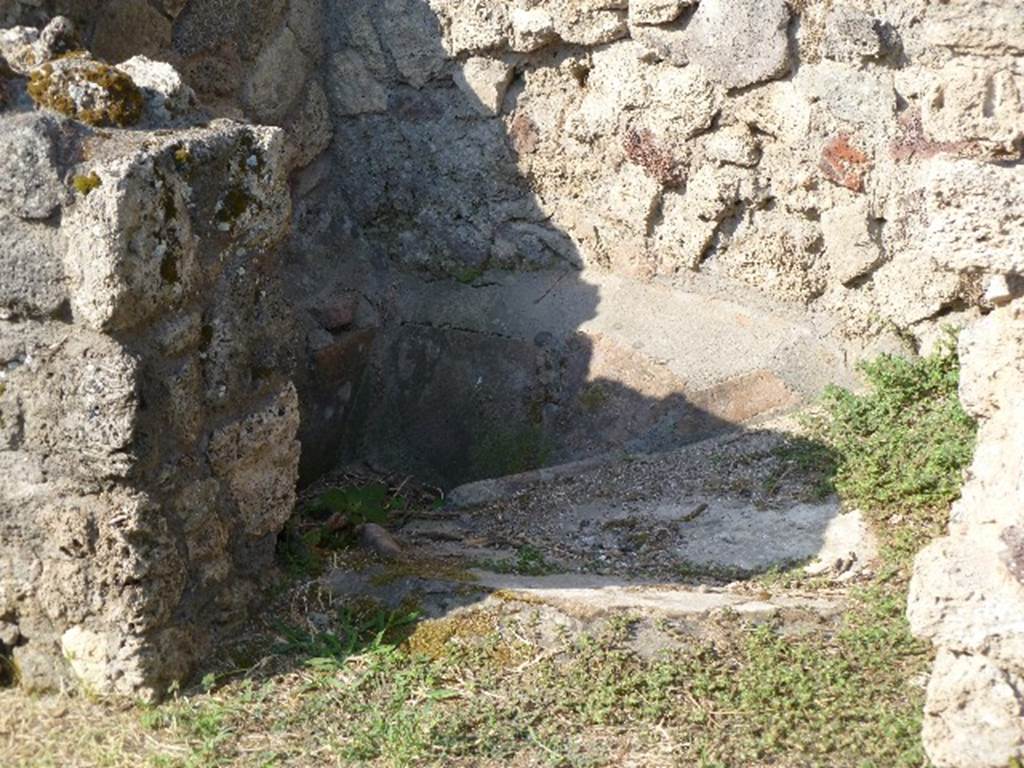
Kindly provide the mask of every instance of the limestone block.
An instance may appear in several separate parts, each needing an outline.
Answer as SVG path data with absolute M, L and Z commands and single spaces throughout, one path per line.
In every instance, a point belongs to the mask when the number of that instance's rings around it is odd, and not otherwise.
M 1024 166 L 1002 166 L 973 160 L 936 159 L 920 168 L 913 186 L 923 195 L 922 215 L 910 234 L 910 243 L 922 251 L 926 251 L 950 269 L 962 271 L 972 268 L 1009 273 L 1024 273 L 1024 221 L 1019 214 L 1024 204 Z
M 978 656 L 965 656 L 942 651 L 937 657 L 927 693 L 922 738 L 931 761 L 939 768 L 1004 768 L 1024 751 L 1024 677 L 1001 668 Z
M 2 399 L 16 404 L 20 434 L 17 447 L 42 453 L 61 453 L 69 455 L 85 470 L 105 474 L 122 473 L 127 458 L 125 454 L 132 442 L 137 424 L 138 404 L 135 387 L 137 364 L 121 345 L 104 336 L 86 331 L 71 332 L 58 323 L 28 323 L 16 325 L 0 322 L 0 360 L 5 368 Z
M 628 29 L 626 3 L 622 0 L 610 2 L 606 0 L 561 0 L 547 4 L 551 10 L 557 36 L 566 43 L 587 46 L 595 46 L 609 43 L 628 36 Z
M 710 164 L 704 164 L 687 180 L 685 197 L 687 207 L 696 215 L 707 220 L 721 221 L 733 208 L 740 199 L 740 181 L 743 173 L 734 168 L 717 168 Z
M 930 141 L 973 144 L 981 142 L 1010 156 L 1014 153 L 1013 145 L 1024 136 L 1024 122 L 1022 116 L 1021 90 L 1024 86 L 1024 77 L 1016 76 L 1007 68 L 986 68 L 950 63 L 936 73 L 935 79 L 922 99 L 921 117 L 924 134 Z
M 294 437 L 298 430 L 299 417 L 297 393 L 290 383 L 265 408 L 216 431 L 211 437 L 208 452 L 210 463 L 216 475 L 227 480 L 231 495 L 238 507 L 245 533 L 254 539 L 278 530 L 290 515 L 294 505 L 298 468 L 299 446 Z
M 694 0 L 629 0 L 629 20 L 631 24 L 646 25 L 652 25 L 665 24 L 676 20 L 688 6 L 693 5 Z
M 787 35 L 789 11 L 785 0 L 702 0 L 687 29 L 686 49 L 690 62 L 704 68 L 708 77 L 730 89 L 740 88 L 779 77 L 787 72 L 790 66 Z
M 83 56 L 56 59 L 42 64 L 29 72 L 28 92 L 36 104 L 90 125 L 125 127 L 135 125 L 143 115 L 144 103 L 142 93 L 127 74 L 103 62 Z
M 300 168 L 307 166 L 329 146 L 335 130 L 331 121 L 329 100 L 321 84 L 316 80 L 310 80 L 301 101 L 301 105 L 295 119 L 287 122 L 286 130 L 288 139 L 289 165 Z
M 632 164 L 622 165 L 617 174 L 605 181 L 595 196 L 595 202 L 606 218 L 613 221 L 617 221 L 641 232 L 645 231 L 659 200 L 661 186 L 657 180 L 652 178 L 640 168 Z
M 1001 305 L 1009 302 L 1015 297 L 1015 293 L 1006 275 L 998 274 L 990 277 L 986 283 L 984 296 L 983 297 L 985 301 L 995 305 Z
M 1007 568 L 1000 555 L 1006 546 L 999 536 L 999 526 L 976 524 L 971 530 L 970 539 L 957 536 L 941 538 L 924 549 L 915 562 L 914 581 L 907 611 L 913 633 L 930 639 L 937 645 L 959 653 L 984 654 L 998 663 L 1014 666 L 1024 659 L 1024 620 L 1020 612 L 1024 605 L 1024 587 Z
M 707 219 L 701 218 L 687 202 L 685 196 L 672 192 L 665 192 L 662 203 L 662 221 L 655 230 L 654 243 L 662 264 L 671 270 L 676 268 L 697 269 L 712 243 L 719 221 L 713 218 Z
M 60 125 L 52 117 L 30 113 L 6 117 L 0 120 L 0 209 L 26 219 L 47 219 L 67 197 L 57 160 L 57 143 L 55 137 Z
M 57 15 L 53 17 L 40 31 L 29 27 L 15 27 L 4 31 L 0 37 L 0 50 L 13 69 L 20 74 L 27 74 L 34 68 L 69 53 L 76 52 L 80 49 L 80 41 L 74 24 L 66 17 Z
M 506 3 L 494 3 L 487 0 L 429 0 L 430 5 L 440 18 L 444 35 L 443 42 L 448 53 L 454 56 L 464 53 L 488 51 L 504 47 L 510 35 L 509 10 Z
M 879 22 L 870 15 L 859 9 L 844 5 L 837 5 L 830 9 L 825 21 L 825 34 L 822 44 L 822 52 L 825 57 L 839 62 L 857 63 L 879 57 L 882 52 L 882 42 L 879 32 Z
M 260 122 L 271 124 L 280 124 L 303 90 L 309 67 L 309 62 L 299 46 L 297 38 L 288 26 L 283 26 L 277 35 L 260 53 L 242 90 L 242 98 L 249 111 Z
M 635 23 L 630 18 L 630 37 L 638 44 L 637 53 L 645 61 L 663 61 L 678 67 L 686 67 L 690 62 L 688 46 L 689 39 L 685 27 L 679 21 L 656 26 Z
M 388 90 L 374 75 L 359 52 L 353 49 L 344 49 L 333 54 L 329 61 L 328 85 L 334 111 L 337 116 L 349 116 L 363 114 L 384 112 L 388 105 Z
M 75 318 L 99 330 L 123 327 L 142 321 L 162 308 L 177 305 L 193 290 L 198 279 L 198 266 L 185 181 L 178 175 L 169 152 L 157 155 L 142 149 L 91 169 L 101 184 L 82 197 L 68 214 L 66 226 L 75 231 L 77 236 L 68 241 L 67 268 L 71 286 L 71 302 Z
M 104 5 L 102 13 L 96 14 L 96 27 L 90 42 L 91 49 L 100 57 L 112 61 L 118 61 L 140 54 L 155 58 L 165 54 L 171 48 L 172 26 L 170 19 L 148 3 L 140 3 L 133 0 L 111 0 Z
M 230 248 L 258 248 L 276 244 L 285 232 L 290 208 L 283 160 L 284 144 L 281 130 L 253 128 L 225 121 L 154 143 L 121 136 L 121 151 L 95 163 L 90 171 L 101 181 L 69 211 L 65 225 L 77 231 L 67 248 L 67 270 L 71 287 L 71 304 L 76 320 L 102 330 L 129 327 L 180 304 L 192 294 L 201 278 L 197 252 L 210 240 L 224 240 L 223 232 L 231 236 Z
M 511 10 L 509 17 L 511 26 L 512 50 L 519 52 L 531 52 L 539 49 L 552 42 L 558 37 L 551 14 L 541 7 L 526 8 L 516 7 Z
M 690 138 L 710 127 L 722 104 L 722 93 L 697 67 L 678 68 L 664 65 L 646 70 L 645 77 L 648 84 L 649 100 L 639 114 L 639 120 L 633 124 L 642 126 L 659 135 L 672 134 L 679 138 Z
M 187 113 L 193 107 L 194 97 L 192 90 L 185 84 L 180 75 L 172 66 L 166 63 L 152 60 L 139 54 L 118 65 L 118 69 L 126 73 L 141 90 L 146 103 L 146 117 L 149 121 L 160 124 L 168 122 Z
M 727 247 L 715 256 L 715 268 L 768 294 L 789 301 L 805 303 L 821 294 L 826 284 L 825 265 L 820 257 L 821 235 L 817 227 L 801 217 L 775 213 L 762 215 L 744 221 L 735 232 Z
M 866 202 L 861 199 L 849 204 L 834 207 L 821 213 L 821 225 L 826 252 L 832 273 L 843 285 L 847 284 L 866 274 L 879 264 L 883 256 L 880 245 L 869 228 L 869 214 Z
M 760 149 L 758 141 L 746 124 L 725 128 L 714 133 L 705 144 L 705 153 L 708 158 L 719 163 L 735 165 L 745 167 L 752 167 L 756 165 L 760 157 Z
M 810 132 L 814 107 L 804 90 L 791 81 L 768 83 L 731 99 L 731 108 L 736 118 L 789 145 L 797 145 L 806 140 Z
M 232 569 L 229 555 L 230 533 L 228 524 L 221 512 L 223 501 L 221 497 L 221 482 L 212 478 L 197 481 L 183 489 L 175 501 L 175 510 L 182 521 L 190 567 L 199 569 L 199 582 L 216 582 L 227 577 Z
M 585 92 L 576 109 L 569 117 L 566 127 L 571 134 L 582 141 L 590 141 L 603 134 L 611 133 L 619 128 L 619 121 L 622 114 L 644 107 L 649 101 L 650 85 L 648 79 L 650 74 L 637 56 L 638 47 L 633 43 L 623 43 L 596 51 L 591 58 L 591 68 Z
M 0 319 L 11 317 L 35 317 L 51 315 L 59 310 L 68 297 L 64 271 L 61 241 L 54 229 L 43 224 L 31 223 L 0 213 Z
M 440 43 L 441 33 L 437 19 L 428 6 L 420 0 L 385 0 L 377 17 L 377 25 L 382 43 L 389 53 L 403 80 L 419 89 L 440 74 L 445 67 L 445 55 Z
M 922 36 L 926 45 L 945 49 L 957 53 L 968 53 L 988 56 L 1003 55 L 1019 55 L 1024 52 L 1024 39 L 1019 32 L 1024 26 L 1024 9 L 1018 3 L 1005 3 L 998 0 L 969 0 L 965 2 L 944 3 L 929 7 L 927 13 L 922 15 Z
M 323 50 L 324 20 L 323 0 L 289 0 L 288 12 L 286 23 L 294 35 L 297 43 L 302 52 L 312 61 L 320 60 Z
M 929 256 L 902 251 L 893 252 L 892 259 L 878 268 L 873 275 L 873 283 L 880 312 L 901 327 L 908 327 L 934 316 L 960 296 L 962 287 L 960 277 L 956 272 L 945 268 Z
M 0 52 L 14 72 L 24 74 L 39 62 L 33 46 L 39 39 L 39 30 L 35 28 L 26 26 L 18 26 L 0 30 Z
M 803 96 L 813 102 L 818 102 L 836 120 L 845 125 L 854 126 L 864 126 L 872 132 L 884 132 L 891 126 L 896 110 L 896 95 L 891 74 L 884 71 L 861 72 L 850 65 L 831 62 L 802 65 L 795 81 Z
M 498 59 L 482 57 L 470 57 L 456 70 L 454 78 L 459 88 L 474 100 L 474 105 L 483 115 L 493 115 L 500 112 L 505 93 L 513 73 L 512 66 Z

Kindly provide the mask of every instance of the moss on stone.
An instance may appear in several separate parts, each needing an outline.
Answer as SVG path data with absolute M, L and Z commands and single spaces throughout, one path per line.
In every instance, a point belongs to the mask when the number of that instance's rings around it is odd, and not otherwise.
M 242 186 L 235 186 L 227 191 L 219 204 L 215 216 L 218 223 L 231 225 L 246 212 L 254 200 L 251 196 Z
M 433 560 L 410 560 L 406 561 L 388 563 L 371 581 L 376 586 L 385 586 L 405 578 L 415 578 L 432 579 L 464 583 L 472 583 L 477 581 L 477 577 L 469 571 L 462 567 Z
M 411 653 L 438 659 L 446 657 L 451 651 L 450 644 L 478 640 L 498 632 L 498 624 L 494 616 L 483 611 L 470 611 L 443 618 L 420 622 L 404 643 L 405 649 Z
M 201 329 L 200 336 L 200 351 L 204 352 L 208 350 L 212 342 L 214 334 L 213 326 L 209 324 L 204 324 Z
M 54 63 L 48 63 L 31 72 L 27 89 L 32 100 L 39 106 L 51 109 L 90 125 L 124 127 L 135 124 L 142 116 L 144 101 L 141 91 L 127 74 L 105 63 L 69 56 Z M 88 107 L 71 95 L 71 85 L 76 83 L 90 85 L 104 91 L 106 98 L 93 101 Z M 60 65 L 70 60 L 75 62 L 73 66 Z
M 178 265 L 178 258 L 173 249 L 169 249 L 161 260 L 160 271 L 161 276 L 164 281 L 171 284 L 175 284 L 180 281 L 180 277 Z
M 100 178 L 95 172 L 83 175 L 76 175 L 71 182 L 76 191 L 84 196 L 86 196 L 94 190 L 101 186 L 102 182 Z

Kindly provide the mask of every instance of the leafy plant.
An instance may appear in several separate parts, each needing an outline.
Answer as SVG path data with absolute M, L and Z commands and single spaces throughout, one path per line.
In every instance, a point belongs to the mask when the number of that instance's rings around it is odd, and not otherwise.
M 391 494 L 384 483 L 373 483 L 369 485 L 327 489 L 305 507 L 301 514 L 291 519 L 279 537 L 277 551 L 279 560 L 293 576 L 317 576 L 323 569 L 323 550 L 336 550 L 353 545 L 356 527 L 369 523 L 384 524 L 393 512 L 406 509 L 407 502 L 404 498 Z
M 335 631 L 309 633 L 301 629 L 285 625 L 277 627 L 283 641 L 274 649 L 279 653 L 304 656 L 306 665 L 320 669 L 336 667 L 356 654 L 393 650 L 398 640 L 404 639 L 406 629 L 419 619 L 418 611 L 380 610 L 361 611 L 347 606 L 338 611 Z
M 973 454 L 976 426 L 958 400 L 959 362 L 955 346 L 950 340 L 932 355 L 911 360 L 886 354 L 862 366 L 871 390 L 860 395 L 838 387 L 827 387 L 823 399 L 824 413 L 808 421 L 812 434 L 823 446 L 817 457 L 834 471 L 833 485 L 845 502 L 857 506 L 876 524 L 894 523 L 898 525 L 878 525 L 881 534 L 905 559 L 945 526 L 949 505 L 959 496 L 964 471 Z
M 389 497 L 388 488 L 380 482 L 359 487 L 335 488 L 322 492 L 307 509 L 307 514 L 316 519 L 325 520 L 335 515 L 341 515 L 353 526 L 369 523 L 384 524 L 397 503 Z

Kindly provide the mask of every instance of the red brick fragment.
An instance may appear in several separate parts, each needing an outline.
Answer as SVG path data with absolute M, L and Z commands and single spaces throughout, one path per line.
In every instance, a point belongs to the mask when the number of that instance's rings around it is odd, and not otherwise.
M 862 192 L 864 188 L 864 175 L 869 165 L 868 158 L 866 154 L 851 144 L 848 134 L 839 134 L 830 140 L 822 150 L 822 157 L 819 168 L 830 181 L 856 192 Z

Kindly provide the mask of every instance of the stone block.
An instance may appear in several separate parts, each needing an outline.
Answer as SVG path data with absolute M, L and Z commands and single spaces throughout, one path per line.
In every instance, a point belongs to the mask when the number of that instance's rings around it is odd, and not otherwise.
M 454 78 L 458 87 L 470 97 L 480 112 L 485 115 L 494 115 L 500 112 L 505 93 L 513 73 L 512 67 L 501 60 L 483 57 L 469 57 L 456 72 Z
M 259 122 L 275 125 L 280 125 L 304 89 L 310 63 L 300 47 L 297 38 L 288 26 L 284 26 L 269 44 L 260 53 L 242 90 L 242 99 L 249 113 Z
M 879 57 L 882 53 L 883 49 L 880 33 L 880 22 L 867 13 L 859 9 L 844 5 L 838 5 L 830 9 L 825 22 L 825 34 L 822 43 L 822 52 L 825 57 L 836 61 L 856 63 Z
M 147 144 L 133 137 L 118 138 L 124 142 L 90 167 L 100 184 L 82 196 L 68 213 L 66 226 L 77 232 L 68 242 L 67 265 L 74 319 L 100 330 L 122 329 L 147 321 L 160 312 L 178 307 L 191 297 L 202 279 L 198 254 L 221 239 L 223 248 L 256 248 L 274 243 L 283 235 L 290 207 L 283 168 L 283 137 L 279 130 L 247 127 L 224 121 L 206 129 L 199 129 Z
M 965 144 L 985 154 L 993 154 L 997 157 L 1012 157 L 1020 154 L 1016 145 L 1024 136 L 1024 126 L 1021 119 L 1022 109 L 1021 92 L 1024 88 L 1024 78 L 1007 68 L 995 66 L 973 66 L 954 62 L 946 65 L 937 72 L 922 100 L 921 121 L 925 138 L 936 143 Z
M 0 213 L 0 319 L 19 317 L 46 317 L 54 314 L 62 307 L 68 296 L 63 261 L 63 245 L 55 229 L 44 224 L 28 222 Z
M 1017 165 L 1003 166 L 969 160 L 937 159 L 920 168 L 912 185 L 924 199 L 920 219 L 915 219 L 910 242 L 923 249 L 945 266 L 957 271 L 975 270 L 1024 274 L 1024 223 L 1018 213 L 1024 205 L 1024 167 Z
M 629 4 L 629 23 L 640 25 L 656 25 L 665 24 L 675 21 L 683 12 L 686 8 L 694 4 L 693 0 L 632 0 Z
M 58 145 L 56 137 L 60 125 L 54 118 L 37 113 L 14 115 L 0 119 L 0 210 L 25 219 L 48 219 L 67 196 L 58 164 Z
M 299 424 L 298 401 L 294 387 L 290 384 L 263 408 L 214 432 L 211 436 L 207 454 L 215 475 L 227 482 L 230 494 L 238 508 L 244 532 L 250 537 L 257 538 L 279 530 L 290 515 L 294 506 L 300 444 L 295 439 Z
M 883 255 L 879 242 L 871 231 L 867 204 L 861 200 L 824 211 L 821 215 L 821 225 L 826 254 L 833 275 L 845 286 L 868 273 L 881 262 Z
M 702 0 L 687 28 L 685 48 L 689 61 L 704 68 L 708 77 L 730 89 L 741 88 L 780 77 L 790 69 L 787 33 L 789 10 L 784 0 Z

